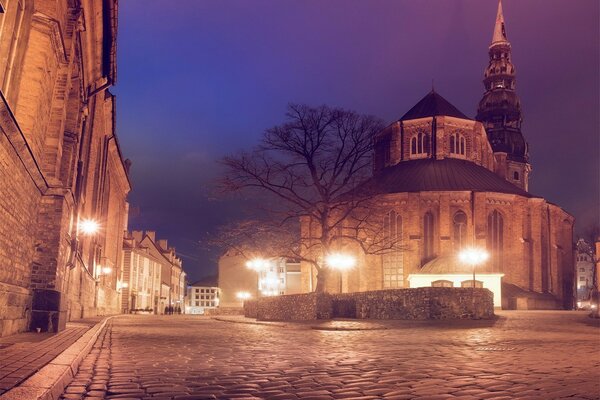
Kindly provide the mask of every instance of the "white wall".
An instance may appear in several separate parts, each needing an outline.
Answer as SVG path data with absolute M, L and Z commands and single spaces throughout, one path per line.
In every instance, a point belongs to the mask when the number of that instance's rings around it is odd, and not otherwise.
M 469 281 L 473 279 L 472 274 L 411 274 L 408 278 L 410 288 L 427 287 L 431 287 L 433 281 L 444 280 L 452 281 L 455 287 L 461 287 L 461 282 L 465 281 Z M 489 289 L 493 294 L 494 308 L 501 308 L 501 279 L 505 274 L 476 274 L 475 279 L 483 283 L 483 287 Z

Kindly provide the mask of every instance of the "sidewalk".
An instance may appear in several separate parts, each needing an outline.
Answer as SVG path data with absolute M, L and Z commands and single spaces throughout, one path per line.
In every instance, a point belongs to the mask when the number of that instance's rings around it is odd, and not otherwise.
M 56 334 L 27 332 L 0 339 L 0 399 L 51 398 L 47 395 L 75 374 L 80 361 L 93 343 L 99 331 L 104 325 L 107 318 L 94 318 L 69 322 L 65 330 Z

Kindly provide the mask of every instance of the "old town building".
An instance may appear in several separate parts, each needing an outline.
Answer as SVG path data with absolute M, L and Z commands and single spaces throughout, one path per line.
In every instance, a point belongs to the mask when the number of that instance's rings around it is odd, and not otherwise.
M 248 260 L 231 249 L 219 258 L 218 285 L 221 291 L 220 308 L 232 308 L 241 307 L 245 299 L 279 295 L 302 293 L 303 289 L 301 285 L 301 267 L 299 262 L 295 260 L 279 258 L 267 260 L 261 260 L 260 268 L 248 268 Z M 250 260 L 256 263 L 260 260 Z
M 127 173 L 128 165 L 123 159 L 115 131 L 115 97 L 108 91 L 116 78 L 116 55 L 117 13 L 115 0 L 10 0 L 1 2 L 0 21 L 0 308 L 0 336 L 36 328 L 53 331 L 63 328 L 67 320 L 119 311 L 117 286 L 124 230 L 127 224 L 127 194 L 130 189 Z
M 383 215 L 380 223 L 388 238 L 403 244 L 381 255 L 367 255 L 349 245 L 358 262 L 355 268 L 341 274 L 328 274 L 327 290 L 331 292 L 349 292 L 408 287 L 424 284 L 435 286 L 467 286 L 475 284 L 496 290 L 496 305 L 511 309 L 554 308 L 571 308 L 573 304 L 573 217 L 559 207 L 528 191 L 530 170 L 528 147 L 521 131 L 522 118 L 519 98 L 516 93 L 515 72 L 501 6 L 499 5 L 484 81 L 485 91 L 475 119 L 469 118 L 433 90 L 412 108 L 376 136 L 373 177 L 363 187 L 375 188 L 377 215 Z M 478 268 L 479 280 L 471 278 L 472 268 L 458 261 L 458 252 L 468 246 L 488 249 L 491 258 Z M 314 290 L 316 270 L 306 263 L 302 263 L 302 283 L 304 292 Z
M 163 264 L 168 264 L 168 260 L 163 256 L 161 250 L 156 244 L 154 238 L 154 232 L 147 232 L 135 231 L 125 234 L 123 248 L 122 279 L 119 283 L 121 291 L 121 308 L 123 313 L 129 313 L 141 311 L 156 314 L 162 313 L 162 309 L 158 309 L 161 295 L 161 273 Z
M 121 289 L 121 303 L 122 311 L 126 313 L 133 312 L 150 312 L 156 314 L 164 314 L 169 307 L 181 309 L 184 302 L 185 293 L 184 289 L 186 275 L 182 268 L 182 261 L 176 254 L 175 249 L 168 246 L 166 240 L 157 240 L 155 231 L 132 231 L 125 235 L 123 247 L 123 255 L 122 280 L 119 285 Z
M 576 298 L 578 301 L 585 300 L 589 300 L 591 292 L 594 286 L 594 250 L 592 246 L 583 239 L 579 239 L 576 244 L 576 276 L 575 280 L 576 288 Z
M 205 314 L 214 309 L 219 308 L 220 298 L 220 290 L 217 284 L 217 280 L 216 276 L 212 276 L 201 279 L 192 283 L 187 287 L 187 291 L 185 311 L 186 314 Z
M 167 288 L 167 292 L 163 291 L 161 298 L 161 305 L 163 313 L 168 307 L 171 311 L 176 310 L 181 313 L 185 308 L 186 285 L 186 274 L 182 266 L 182 260 L 177 255 L 174 248 L 167 246 L 167 240 L 158 240 L 157 243 L 163 256 L 168 262 L 163 264 L 161 272 L 161 281 L 163 288 Z

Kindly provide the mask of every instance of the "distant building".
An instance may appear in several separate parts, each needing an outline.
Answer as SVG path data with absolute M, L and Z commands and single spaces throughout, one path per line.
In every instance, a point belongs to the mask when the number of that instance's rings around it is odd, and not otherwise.
M 576 245 L 576 291 L 577 301 L 588 300 L 594 284 L 594 252 L 592 246 L 583 239 L 579 239 Z
M 177 257 L 173 248 L 168 248 L 166 240 L 156 240 L 156 235 L 154 231 L 134 231 L 125 235 L 123 248 L 122 279 L 119 285 L 121 289 L 121 306 L 122 312 L 144 311 L 159 314 L 164 314 L 170 305 L 176 313 L 177 308 L 183 310 L 184 298 L 185 271 L 184 273 L 181 260 Z
M 219 286 L 221 290 L 221 307 L 242 307 L 244 298 L 252 298 L 300 293 L 302 292 L 300 263 L 294 260 L 276 259 L 266 260 L 264 267 L 257 271 L 247 267 L 248 260 L 241 255 L 237 255 L 232 252 L 229 252 L 219 259 Z
M 197 281 L 191 284 L 187 287 L 187 291 L 185 313 L 188 314 L 205 314 L 208 309 L 218 308 L 220 299 L 220 291 L 218 286 L 216 277 L 209 277 Z

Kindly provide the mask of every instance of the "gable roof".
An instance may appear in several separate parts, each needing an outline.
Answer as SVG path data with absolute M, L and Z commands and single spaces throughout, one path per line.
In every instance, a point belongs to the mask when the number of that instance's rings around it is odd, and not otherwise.
M 450 116 L 465 119 L 471 119 L 464 114 L 444 98 L 433 90 L 432 90 L 405 114 L 399 120 L 409 120 L 428 117 L 439 116 Z

